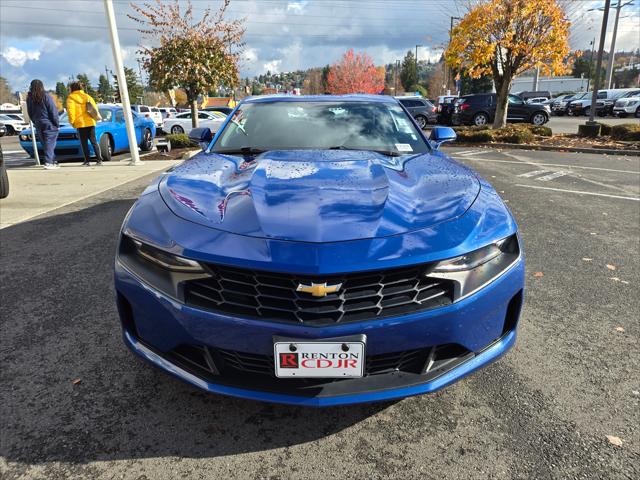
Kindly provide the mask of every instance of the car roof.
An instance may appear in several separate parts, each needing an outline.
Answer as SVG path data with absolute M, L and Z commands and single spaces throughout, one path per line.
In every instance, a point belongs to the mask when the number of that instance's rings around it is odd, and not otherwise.
M 350 94 L 348 95 L 286 95 L 274 95 L 250 97 L 245 98 L 241 103 L 265 103 L 288 102 L 347 102 L 380 103 L 397 103 L 396 99 L 390 96 L 384 95 L 360 94 Z

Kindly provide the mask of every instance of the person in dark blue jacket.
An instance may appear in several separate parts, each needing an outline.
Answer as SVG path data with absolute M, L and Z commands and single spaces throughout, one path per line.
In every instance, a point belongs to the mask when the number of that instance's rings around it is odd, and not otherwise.
M 59 126 L 59 121 L 58 110 L 52 97 L 45 92 L 43 84 L 41 80 L 36 79 L 32 80 L 26 102 L 29 117 L 39 135 L 45 155 L 45 169 L 52 169 L 59 168 L 55 159 L 55 146 L 57 141 Z

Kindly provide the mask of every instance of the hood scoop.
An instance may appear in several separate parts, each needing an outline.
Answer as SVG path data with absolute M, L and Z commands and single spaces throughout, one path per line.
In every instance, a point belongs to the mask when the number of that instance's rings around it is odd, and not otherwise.
M 160 185 L 160 194 L 176 215 L 210 227 L 242 235 L 303 242 L 333 242 L 394 235 L 427 227 L 460 215 L 471 205 L 479 190 L 478 180 L 467 169 L 441 157 L 429 154 L 389 158 L 377 153 L 358 151 L 271 151 L 252 159 L 233 156 L 203 153 L 174 169 Z

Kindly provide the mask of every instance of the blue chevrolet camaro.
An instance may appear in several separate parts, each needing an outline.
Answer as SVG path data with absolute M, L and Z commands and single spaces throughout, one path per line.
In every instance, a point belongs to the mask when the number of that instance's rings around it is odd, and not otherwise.
M 110 161 L 112 154 L 124 151 L 129 151 L 129 144 L 122 107 L 117 105 L 100 104 L 98 107 L 102 120 L 96 124 L 96 137 L 105 161 Z M 66 112 L 60 118 L 60 128 L 55 149 L 56 160 L 60 160 L 83 157 L 77 130 L 70 125 Z M 132 112 L 137 143 L 142 151 L 150 151 L 153 147 L 153 139 L 156 134 L 156 128 L 152 119 L 139 116 L 134 112 Z M 22 148 L 32 157 L 34 156 L 33 146 L 31 138 L 31 129 L 24 129 L 19 137 Z M 36 131 L 37 146 L 40 155 L 44 155 L 43 150 Z M 89 143 L 90 155 L 95 156 L 92 147 Z
M 208 129 L 194 129 L 190 136 L 202 143 L 204 151 L 158 178 L 143 193 L 124 219 L 115 264 L 115 289 L 126 344 L 145 360 L 206 391 L 269 402 L 321 406 L 388 400 L 438 390 L 498 358 L 514 344 L 523 299 L 524 260 L 516 223 L 498 194 L 481 176 L 438 151 L 440 143 L 456 138 L 451 128 L 435 127 L 429 140 L 398 101 L 388 96 L 251 97 L 240 104 L 212 140 Z

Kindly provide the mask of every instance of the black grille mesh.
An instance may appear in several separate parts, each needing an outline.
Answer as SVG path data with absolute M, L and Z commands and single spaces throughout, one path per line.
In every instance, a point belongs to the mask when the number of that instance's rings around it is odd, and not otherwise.
M 361 321 L 415 312 L 450 304 L 453 298 L 453 285 L 450 281 L 425 277 L 429 267 L 425 265 L 389 270 L 318 277 L 266 272 L 213 265 L 207 265 L 212 277 L 185 282 L 184 287 L 185 302 L 190 305 L 212 311 L 231 315 L 320 326 L 341 322 Z M 310 285 L 314 283 L 333 285 L 342 284 L 340 291 L 316 298 L 309 293 L 295 291 L 299 284 Z

